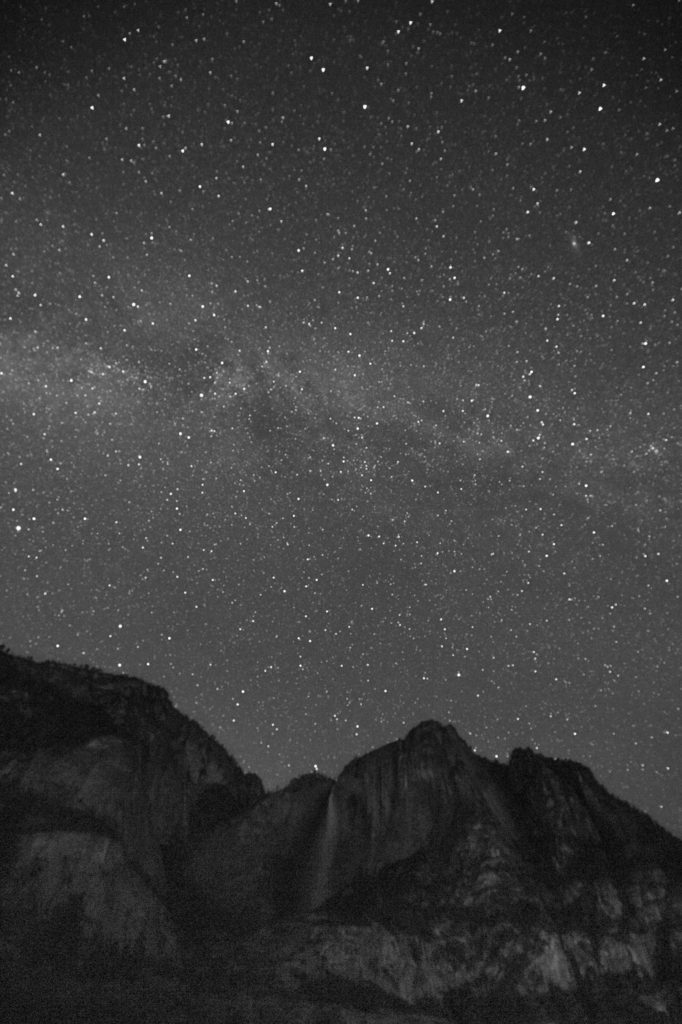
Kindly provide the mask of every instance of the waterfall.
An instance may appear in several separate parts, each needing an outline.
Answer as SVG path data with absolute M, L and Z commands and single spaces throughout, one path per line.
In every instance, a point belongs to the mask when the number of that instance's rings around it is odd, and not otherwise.
M 324 903 L 332 893 L 332 869 L 338 842 L 339 827 L 338 814 L 334 788 L 331 788 L 327 801 L 323 821 L 314 841 L 311 862 L 311 882 L 309 900 L 309 909 L 314 909 Z

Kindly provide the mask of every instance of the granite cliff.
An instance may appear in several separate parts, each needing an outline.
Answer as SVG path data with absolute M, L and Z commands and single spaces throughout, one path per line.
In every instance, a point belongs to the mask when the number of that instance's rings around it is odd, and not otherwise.
M 247 776 L 217 742 L 173 707 L 166 692 L 139 680 L 53 663 L 36 664 L 3 651 L 0 655 L 0 808 L 2 813 L 0 899 L 3 935 L 34 947 L 68 946 L 77 954 L 97 946 L 160 960 L 177 954 L 178 931 L 168 911 L 178 850 L 219 805 L 232 814 L 254 804 L 262 795 L 262 785 L 255 776 Z
M 269 795 L 205 732 L 174 709 L 165 691 L 137 680 L 52 663 L 38 664 L 1 652 L 0 657 L 0 965 L 5 1021 L 75 1020 L 173 1022 L 364 1023 L 522 1022 L 530 1024 L 647 1024 L 682 1021 L 682 844 L 646 816 L 608 793 L 584 766 L 517 749 L 505 765 L 479 758 L 451 726 L 425 721 L 401 739 L 351 762 L 335 780 L 311 774 Z

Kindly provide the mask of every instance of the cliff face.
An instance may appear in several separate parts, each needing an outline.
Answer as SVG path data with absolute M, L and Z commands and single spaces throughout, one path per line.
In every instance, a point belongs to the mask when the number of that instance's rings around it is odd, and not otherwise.
M 138 995 L 119 994 L 120 1010 L 112 1006 L 110 974 L 106 1020 L 269 1022 L 366 1024 L 451 1021 L 539 1024 L 647 1024 L 682 1021 L 682 843 L 600 786 L 586 767 L 519 749 L 505 766 L 477 757 L 452 727 L 426 721 L 402 739 L 351 762 L 336 781 L 309 775 L 270 795 L 198 727 L 173 709 L 164 691 L 140 682 L 58 665 L 38 665 L 0 653 L 0 963 L 15 965 L 7 977 L 26 974 L 25 959 L 33 955 L 33 987 L 12 997 L 22 1008 L 15 1019 L 34 1019 L 36 956 L 61 951 L 59 982 L 40 994 L 64 1020 L 59 992 L 71 1007 L 80 984 L 76 966 L 97 947 L 135 954 L 141 964 Z M 177 963 L 172 983 L 141 965 L 154 959 Z M 80 996 L 92 1018 L 101 1017 L 100 989 Z
M 426 721 L 418 726 L 403 741 L 397 741 L 352 762 L 344 769 L 329 796 L 328 811 L 321 838 L 324 852 L 320 865 L 319 896 L 327 898 L 347 885 L 357 876 L 375 874 L 387 865 L 406 860 L 421 850 L 436 845 L 454 831 L 462 830 L 471 819 L 494 825 L 504 833 L 513 827 L 508 812 L 492 784 L 484 763 L 471 750 L 452 727 Z
M 2 816 L 0 903 L 3 930 L 31 944 L 64 942 L 85 950 L 96 944 L 153 957 L 167 957 L 177 950 L 176 929 L 167 910 L 169 890 L 168 866 L 219 794 L 232 814 L 249 806 L 263 794 L 259 780 L 245 775 L 230 756 L 193 722 L 174 709 L 165 691 L 134 679 L 49 663 L 40 665 L 2 652 L 0 656 L 0 812 Z
M 682 1020 L 682 844 L 639 812 L 609 794 L 582 765 L 551 760 L 528 750 L 516 750 L 506 766 L 478 758 L 451 726 L 426 721 L 407 736 L 351 763 L 334 783 L 320 778 L 282 791 L 208 835 L 195 852 L 204 891 L 228 891 L 243 894 L 242 921 L 256 889 L 260 893 L 257 921 L 270 927 L 240 941 L 240 962 L 252 965 L 252 985 L 316 991 L 322 984 L 378 1006 L 436 1011 L 448 1020 L 641 1022 Z M 283 923 L 275 895 L 285 884 L 296 919 Z M 230 886 L 227 864 L 241 864 L 237 884 Z

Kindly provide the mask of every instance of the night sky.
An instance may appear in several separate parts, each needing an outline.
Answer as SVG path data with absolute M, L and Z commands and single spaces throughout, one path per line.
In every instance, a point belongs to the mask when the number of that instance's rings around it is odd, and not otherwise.
M 329 0 L 163 4 L 14 2 L 5 16 L 0 73 L 0 641 L 16 653 L 121 671 L 159 684 L 270 789 L 314 768 L 334 775 L 353 757 L 398 737 L 425 717 L 451 722 L 479 753 L 505 759 L 515 745 L 581 761 L 610 789 L 681 833 L 682 655 L 682 192 L 680 5 L 646 0 L 591 3 Z

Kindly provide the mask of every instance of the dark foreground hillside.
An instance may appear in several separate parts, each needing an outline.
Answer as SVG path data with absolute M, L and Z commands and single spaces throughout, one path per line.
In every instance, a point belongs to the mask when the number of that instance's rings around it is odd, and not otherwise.
M 406 737 L 351 762 L 335 781 L 313 774 L 269 795 L 201 728 L 174 709 L 165 691 L 138 680 L 52 663 L 37 664 L 2 651 L 0 660 L 0 1020 L 7 1022 L 274 1024 L 427 1024 L 446 1021 L 473 1024 L 665 1024 L 682 1020 L 682 844 L 643 814 L 608 793 L 584 766 L 517 749 L 506 766 L 477 757 L 451 726 L 424 722 Z

